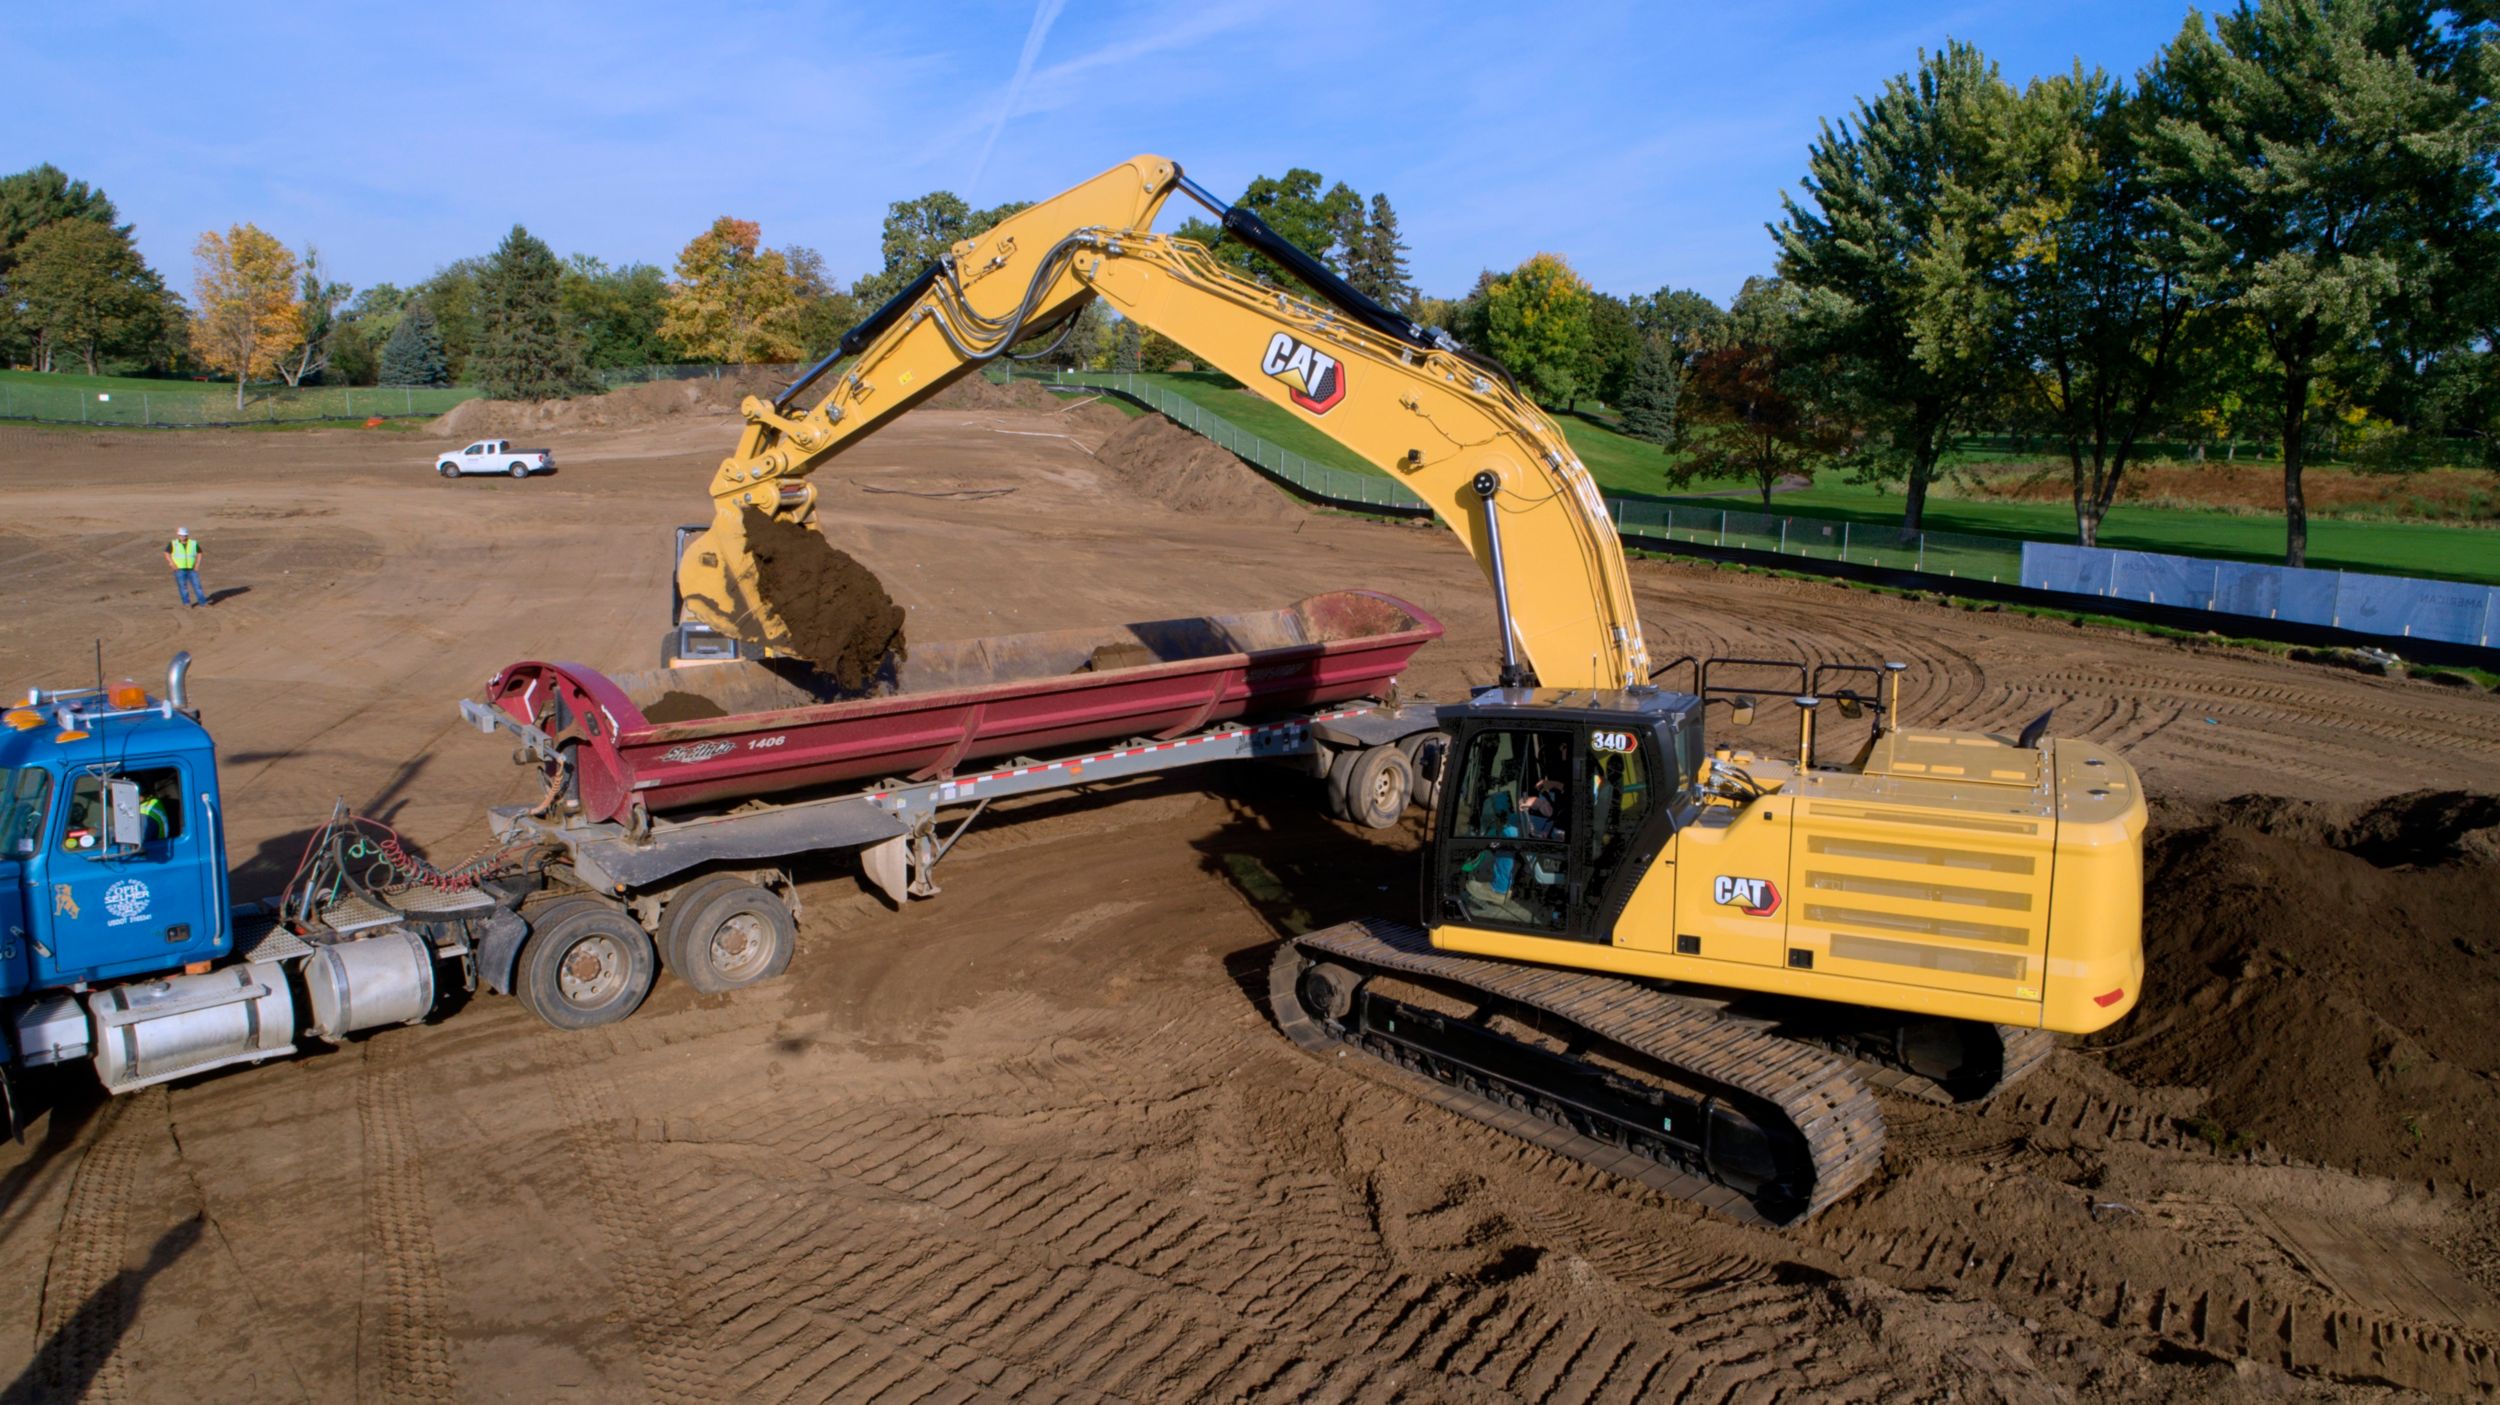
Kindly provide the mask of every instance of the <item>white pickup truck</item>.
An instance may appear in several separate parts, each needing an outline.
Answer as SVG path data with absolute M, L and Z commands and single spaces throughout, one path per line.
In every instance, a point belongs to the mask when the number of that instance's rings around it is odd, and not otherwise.
M 547 449 L 514 449 L 507 440 L 481 440 L 459 450 L 445 452 L 439 456 L 436 466 L 439 473 L 446 478 L 480 474 L 505 475 L 518 479 L 540 472 L 552 472 L 555 467 L 552 455 Z

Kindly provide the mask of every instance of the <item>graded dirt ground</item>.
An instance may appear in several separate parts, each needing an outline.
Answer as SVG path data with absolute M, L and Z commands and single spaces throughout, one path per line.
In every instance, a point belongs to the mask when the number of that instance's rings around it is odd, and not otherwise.
M 2158 805 L 2146 1008 L 1975 1113 L 1885 1096 L 1892 1136 L 1876 1181 L 1802 1229 L 1770 1234 L 1716 1221 L 1293 1050 L 1257 1004 L 1278 934 L 1362 913 L 1410 911 L 1420 817 L 1381 835 L 1324 820 L 1308 782 L 1275 773 L 1187 774 L 1000 806 L 946 860 L 940 897 L 892 912 L 838 859 L 805 869 L 799 955 L 779 982 L 707 999 L 666 978 L 633 1019 L 589 1034 L 555 1035 L 499 996 L 313 1055 L 103 1101 L 82 1076 L 48 1082 L 24 1144 L 0 1146 L 0 1378 L 10 1399 L 223 1400 L 2352 1400 L 2489 1395 L 2500 1377 L 2487 1023 L 2494 957 L 2484 801 L 2500 788 L 2500 697 L 1810 583 L 1641 561 L 1633 572 L 1654 652 L 1907 661 L 1909 721 L 2010 732 L 2052 705 L 2058 732 L 2102 739 L 2140 766 Z M 484 807 L 535 798 L 535 777 L 460 723 L 453 704 L 515 659 L 651 667 L 665 622 L 670 527 L 707 516 L 703 488 L 736 429 L 716 408 L 547 436 L 562 471 L 531 481 L 436 479 L 424 443 L 355 433 L 0 433 L 0 677 L 13 687 L 107 673 L 153 680 L 180 647 L 221 754 L 238 893 L 272 890 L 339 795 L 450 861 L 478 846 Z M 1248 522 L 1163 507 L 1093 457 L 1115 423 L 1010 405 L 916 411 L 820 473 L 827 537 L 880 575 L 917 642 L 1280 604 L 1334 587 L 1388 589 L 1445 620 L 1405 686 L 1448 698 L 1493 675 L 1489 592 L 1447 533 L 1298 511 Z M 202 536 L 210 609 L 179 610 L 155 546 L 178 523 Z M 1789 720 L 1767 707 L 1749 740 L 1784 747 Z

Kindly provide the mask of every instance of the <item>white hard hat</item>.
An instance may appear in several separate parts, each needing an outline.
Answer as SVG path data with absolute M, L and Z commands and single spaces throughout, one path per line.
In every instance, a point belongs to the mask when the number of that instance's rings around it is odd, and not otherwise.
M 177 536 L 188 536 L 188 531 L 187 527 L 177 527 Z

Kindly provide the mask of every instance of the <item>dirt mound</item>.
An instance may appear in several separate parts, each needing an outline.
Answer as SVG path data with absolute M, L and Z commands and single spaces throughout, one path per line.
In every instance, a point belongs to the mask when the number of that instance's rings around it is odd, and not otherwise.
M 761 591 L 789 628 L 794 649 L 847 691 L 861 691 L 906 655 L 903 612 L 868 568 L 827 542 L 815 529 L 750 512 L 745 517 L 746 537 L 759 567 Z
M 599 395 L 540 401 L 470 400 L 431 421 L 432 430 L 457 438 L 508 437 L 581 430 L 643 427 L 684 415 L 734 417 L 745 395 L 776 395 L 786 384 L 778 373 L 749 370 L 711 378 L 649 381 Z
M 1254 521 L 1292 521 L 1305 516 L 1305 509 L 1231 453 L 1157 415 L 1143 415 L 1124 424 L 1107 437 L 1096 451 L 1097 462 L 1128 492 L 1176 509 Z
M 1032 381 L 1013 381 L 1003 385 L 993 383 L 983 376 L 973 373 L 952 384 L 924 403 L 931 408 L 965 411 L 1000 410 L 1037 410 L 1046 412 L 1059 408 L 1063 402 L 1049 391 Z
M 641 710 L 645 719 L 653 725 L 716 719 L 727 715 L 726 710 L 715 700 L 701 695 L 679 691 L 669 691 Z
M 2500 798 L 2459 792 L 2417 792 L 2358 807 L 2245 797 L 2221 805 L 2218 819 L 2161 834 L 2148 849 L 2145 999 L 2134 1017 L 2098 1040 L 2112 1069 L 2140 1083 L 2202 1086 L 2210 1092 L 2205 1131 L 2218 1140 L 2261 1139 L 2295 1156 L 2376 1174 L 2492 1183 L 2500 1155 L 2500 953 L 2491 915 L 2500 909 Z

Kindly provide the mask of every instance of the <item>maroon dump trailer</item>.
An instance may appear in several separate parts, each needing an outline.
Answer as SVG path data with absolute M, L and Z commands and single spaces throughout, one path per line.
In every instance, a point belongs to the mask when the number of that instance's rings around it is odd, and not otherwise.
M 572 663 L 524 662 L 506 668 L 461 712 L 478 730 L 518 740 L 517 759 L 542 768 L 549 783 L 540 804 L 490 812 L 505 843 L 557 851 L 572 883 L 622 906 L 664 939 L 680 892 L 727 873 L 791 899 L 789 862 L 801 855 L 857 851 L 864 875 L 897 902 L 936 893 L 930 871 L 992 800 L 1236 759 L 1269 760 L 1318 777 L 1330 813 L 1377 829 L 1396 824 L 1412 800 L 1432 801 L 1442 739 L 1432 704 L 1398 697 L 1398 673 L 1442 628 L 1420 607 L 1378 592 L 1339 590 L 1278 609 L 920 645 L 865 691 L 846 693 L 826 677 L 786 661 L 733 660 L 612 676 Z
M 1372 591 L 1339 591 L 1310 597 L 1288 608 L 922 645 L 866 694 L 844 694 L 830 679 L 791 662 L 742 660 L 608 676 L 575 663 L 517 662 L 491 680 L 486 703 L 543 736 L 562 752 L 568 792 L 580 818 L 644 828 L 653 815 L 880 778 L 927 782 L 991 758 L 1032 755 L 1113 738 L 1174 739 L 1224 723 L 1306 712 L 1356 698 L 1386 699 L 1413 653 L 1442 633 L 1439 622 L 1413 604 Z

